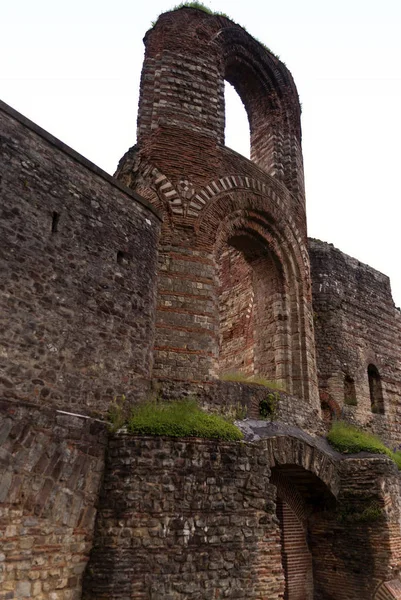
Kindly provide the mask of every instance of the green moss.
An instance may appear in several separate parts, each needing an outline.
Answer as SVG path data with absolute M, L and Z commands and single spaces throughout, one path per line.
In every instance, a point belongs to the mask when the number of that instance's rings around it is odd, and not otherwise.
M 396 451 L 392 453 L 392 458 L 397 465 L 398 469 L 401 470 L 401 451 Z
M 198 437 L 208 439 L 218 439 L 230 441 L 240 440 L 243 436 L 239 429 L 219 415 L 207 414 L 198 407 L 196 401 L 188 399 L 169 403 L 157 402 L 147 402 L 134 408 L 128 422 L 128 430 L 136 434 L 177 437 Z
M 380 519 L 384 518 L 384 511 L 376 501 L 373 501 L 365 506 L 358 506 L 354 504 L 345 502 L 337 510 L 337 518 L 339 522 L 360 523 L 367 523 L 374 522 Z
M 264 398 L 260 401 L 259 406 L 259 414 L 262 419 L 268 419 L 272 421 L 276 419 L 279 406 L 279 402 L 280 398 L 278 393 L 277 392 L 273 393 L 270 393 Z
M 394 452 L 387 447 L 380 439 L 379 437 L 343 421 L 334 422 L 330 431 L 327 436 L 328 441 L 334 448 L 343 453 L 358 453 L 362 451 L 378 454 L 383 454 L 389 456 L 396 464 L 401 471 L 401 451 Z
M 378 437 L 370 433 L 364 431 L 354 426 L 342 421 L 336 421 L 333 425 L 327 437 L 328 441 L 338 450 L 343 453 L 357 453 L 363 451 L 390 455 L 391 452 L 382 442 Z
M 254 375 L 248 376 L 238 371 L 232 371 L 220 375 L 220 380 L 224 381 L 244 383 L 251 383 L 263 386 L 271 389 L 275 389 L 285 391 L 276 381 L 270 380 L 262 375 Z

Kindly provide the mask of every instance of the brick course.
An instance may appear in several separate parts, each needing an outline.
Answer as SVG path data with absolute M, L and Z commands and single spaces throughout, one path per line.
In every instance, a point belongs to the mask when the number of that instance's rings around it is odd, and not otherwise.
M 318 407 L 308 255 L 306 248 L 306 228 L 302 158 L 300 146 L 300 106 L 291 74 L 279 60 L 231 20 L 190 8 L 162 14 L 145 38 L 145 58 L 141 83 L 137 145 L 122 158 L 116 174 L 120 180 L 146 197 L 164 212 L 164 220 L 160 242 L 159 279 L 154 376 L 198 382 L 213 380 L 223 371 L 239 369 L 246 373 L 262 373 L 286 386 L 287 391 Z M 251 162 L 224 146 L 224 78 L 234 84 L 248 111 L 251 133 Z M 236 249 L 248 282 L 242 280 L 241 294 L 229 274 L 227 259 Z M 249 325 L 237 316 L 243 302 L 250 312 Z M 259 257 L 249 257 L 249 250 L 256 245 L 260 248 Z
M 401 444 L 401 428 L 399 400 L 401 393 L 401 316 L 393 301 L 388 277 L 355 259 L 344 254 L 331 245 L 315 240 L 310 240 L 310 250 L 313 286 L 313 301 L 320 395 L 325 404 L 334 403 L 338 408 L 338 413 L 350 420 L 373 430 L 394 446 Z M 373 387 L 369 383 L 369 368 L 373 368 L 380 378 L 380 396 L 383 400 L 374 399 Z M 351 379 L 354 389 L 354 405 L 348 404 L 350 393 L 347 379 Z
M 131 400 L 142 393 L 150 377 L 154 328 L 155 282 L 159 220 L 154 208 L 82 157 L 2 103 L 0 109 L 2 170 L 1 174 L 0 335 L 0 393 L 10 398 L 84 411 L 106 411 L 114 397 L 124 394 Z
M 97 500 L 102 480 L 107 433 L 106 426 L 99 422 L 41 407 L 1 400 L 0 408 L 0 600 L 19 600 L 26 597 L 41 600 L 79 600 L 81 596 L 82 576 L 87 563 L 92 542 Z

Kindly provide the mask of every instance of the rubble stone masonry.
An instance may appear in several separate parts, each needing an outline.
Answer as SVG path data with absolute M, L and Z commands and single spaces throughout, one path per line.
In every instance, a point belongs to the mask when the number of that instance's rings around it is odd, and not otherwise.
M 0 109 L 1 194 L 0 247 L 0 394 L 8 398 L 84 411 L 106 411 L 115 396 L 135 397 L 145 386 L 151 371 L 154 328 L 155 282 L 159 219 L 154 208 L 75 152 L 2 103 Z
M 388 277 L 355 259 L 344 254 L 330 244 L 311 239 L 309 243 L 313 286 L 313 301 L 320 395 L 324 406 L 331 406 L 333 410 L 349 419 L 373 430 L 394 446 L 401 444 L 401 312 L 394 306 Z
M 145 58 L 141 81 L 137 144 L 123 156 L 114 179 L 6 105 L 0 107 L 0 600 L 223 600 L 401 600 L 400 473 L 386 455 L 339 455 L 321 435 L 334 417 L 342 417 L 380 434 L 392 447 L 401 444 L 401 315 L 392 302 L 389 278 L 322 242 L 307 239 L 299 102 L 292 75 L 276 56 L 230 19 L 191 8 L 183 8 L 161 15 L 145 38 Z M 123 428 L 112 434 L 104 421 L 112 402 L 127 400 L 127 408 L 150 391 L 166 401 L 196 395 L 201 407 L 248 417 L 239 424 L 245 436 L 242 442 L 133 436 Z M 251 161 L 224 146 L 224 79 L 234 85 L 247 110 L 251 135 Z M 246 382 L 222 380 L 232 370 Z M 266 386 L 245 380 L 251 375 L 265 378 Z

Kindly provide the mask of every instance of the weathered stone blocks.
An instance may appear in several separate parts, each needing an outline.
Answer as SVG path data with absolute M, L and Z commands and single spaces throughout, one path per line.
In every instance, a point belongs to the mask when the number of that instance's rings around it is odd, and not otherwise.
M 106 425 L 86 418 L 59 413 L 51 409 L 7 401 L 0 401 L 0 429 L 1 433 L 0 456 L 0 596 L 1 600 L 32 598 L 44 600 L 80 600 L 82 579 L 92 543 L 95 509 L 102 479 L 107 432 Z
M 89 412 L 106 411 L 114 396 L 124 394 L 128 397 L 143 393 L 150 376 L 153 341 L 157 242 L 160 221 L 154 208 L 63 144 L 5 105 L 0 104 L 2 170 L 1 174 L 0 337 L 2 348 L 0 359 L 0 392 L 9 398 Z

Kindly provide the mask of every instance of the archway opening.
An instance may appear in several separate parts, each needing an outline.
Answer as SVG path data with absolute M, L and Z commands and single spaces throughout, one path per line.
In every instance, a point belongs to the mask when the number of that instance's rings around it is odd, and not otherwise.
M 250 126 L 247 112 L 241 99 L 234 87 L 229 82 L 225 81 L 224 95 L 225 99 L 225 145 L 239 153 L 246 158 L 250 159 Z
M 320 513 L 324 514 L 333 513 L 336 505 L 336 500 L 326 485 L 316 475 L 297 465 L 280 465 L 273 468 L 271 481 L 276 487 L 277 492 L 276 509 L 280 530 L 281 551 L 282 563 L 285 581 L 284 600 L 313 600 L 315 596 L 314 567 L 314 551 L 313 528 L 310 527 L 310 520 Z
M 216 258 L 219 278 L 219 372 L 222 374 L 238 372 L 246 376 L 258 375 L 285 387 L 288 380 L 289 358 L 289 321 L 287 315 L 284 272 L 280 261 L 264 240 L 246 231 L 237 231 L 222 245 Z

